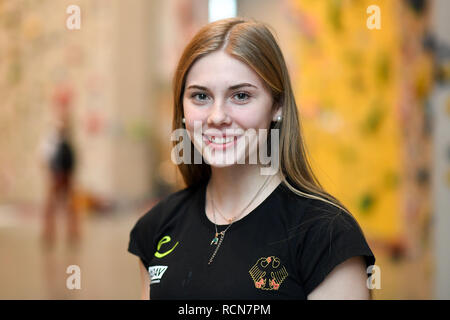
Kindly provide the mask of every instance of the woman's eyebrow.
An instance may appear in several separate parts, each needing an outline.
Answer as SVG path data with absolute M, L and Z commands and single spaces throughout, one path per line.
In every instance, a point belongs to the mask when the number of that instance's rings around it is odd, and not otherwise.
M 233 90 L 238 89 L 244 87 L 252 87 L 257 89 L 257 87 L 256 86 L 249 83 L 241 83 L 229 87 L 228 90 Z M 186 90 L 191 89 L 197 89 L 207 91 L 209 91 L 210 90 L 206 87 L 198 85 L 189 85 Z
M 191 85 L 187 87 L 186 90 L 191 89 L 197 89 L 201 90 L 208 91 L 208 88 L 203 86 L 195 85 Z
M 229 87 L 229 90 L 233 90 L 243 87 L 252 87 L 256 89 L 258 88 L 256 86 L 249 83 L 242 83 L 240 84 L 239 84 Z

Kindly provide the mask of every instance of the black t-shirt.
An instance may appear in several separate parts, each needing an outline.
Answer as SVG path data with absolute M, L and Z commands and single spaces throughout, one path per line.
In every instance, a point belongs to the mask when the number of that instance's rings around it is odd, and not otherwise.
M 375 263 L 375 258 L 365 239 L 364 235 L 355 219 L 347 213 L 322 201 L 297 196 L 281 183 L 267 198 L 246 216 L 232 224 L 226 232 L 224 240 L 212 263 L 207 265 L 216 245 L 210 243 L 215 235 L 215 226 L 205 214 L 205 203 L 206 185 L 186 188 L 170 195 L 160 202 L 138 220 L 131 232 L 128 251 L 140 257 L 150 276 L 150 299 L 306 299 L 307 295 L 322 282 L 335 266 L 354 256 L 363 256 L 367 267 Z M 225 229 L 227 225 L 218 225 L 219 232 Z

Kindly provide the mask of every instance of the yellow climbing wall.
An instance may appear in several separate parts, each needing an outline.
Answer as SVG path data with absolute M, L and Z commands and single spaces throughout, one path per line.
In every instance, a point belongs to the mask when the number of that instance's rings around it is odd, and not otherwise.
M 401 173 L 400 156 L 400 137 L 396 110 L 399 97 L 398 64 L 400 42 L 395 21 L 395 1 L 293 1 L 294 14 L 298 14 L 298 26 L 302 34 L 297 43 L 298 60 L 294 82 L 298 85 L 295 89 L 307 145 L 312 156 L 313 169 L 327 190 L 338 197 L 360 221 L 367 233 L 390 239 L 394 238 L 401 232 L 402 224 L 399 218 L 399 204 L 398 181 Z M 369 30 L 366 24 L 369 15 L 365 11 L 370 4 L 378 4 L 381 14 L 381 29 Z

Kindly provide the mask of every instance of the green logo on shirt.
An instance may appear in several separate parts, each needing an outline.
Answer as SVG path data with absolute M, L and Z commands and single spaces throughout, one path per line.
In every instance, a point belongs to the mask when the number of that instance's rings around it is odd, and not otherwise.
M 160 239 L 157 246 L 157 250 L 154 255 L 154 256 L 158 258 L 162 258 L 167 255 L 171 253 L 179 243 L 180 242 L 176 242 L 176 244 L 169 250 L 165 252 L 161 253 L 159 251 L 162 245 L 171 241 L 171 237 L 169 236 L 164 236 L 164 237 Z

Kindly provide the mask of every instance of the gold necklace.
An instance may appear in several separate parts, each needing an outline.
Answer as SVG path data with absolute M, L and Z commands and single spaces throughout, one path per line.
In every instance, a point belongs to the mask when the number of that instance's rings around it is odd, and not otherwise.
M 253 202 L 257 197 L 272 178 L 273 176 L 270 177 L 268 177 L 260 188 L 248 204 L 239 214 L 232 218 L 233 219 L 227 219 L 222 216 L 225 220 L 229 221 L 231 220 L 231 222 L 226 229 L 222 231 L 219 234 L 217 227 L 215 215 L 215 212 L 216 208 L 214 204 L 212 192 L 210 192 L 210 196 L 212 207 L 214 221 L 215 229 L 215 235 L 213 239 L 210 244 L 213 245 L 217 245 L 215 249 L 208 262 L 209 266 L 213 261 L 224 239 L 226 231 L 227 231 L 236 220 L 234 219 L 236 219 L 242 215 L 245 211 Z M 220 235 L 220 240 L 219 238 Z

